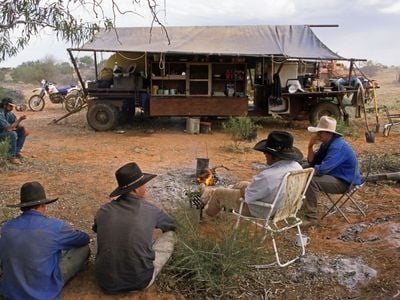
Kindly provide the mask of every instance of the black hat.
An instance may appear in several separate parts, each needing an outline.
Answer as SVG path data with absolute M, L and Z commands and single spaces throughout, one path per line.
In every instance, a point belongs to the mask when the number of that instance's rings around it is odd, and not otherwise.
M 293 137 L 290 133 L 283 131 L 274 131 L 269 134 L 267 139 L 262 140 L 255 145 L 254 148 L 255 150 L 263 152 L 267 152 L 282 159 L 289 160 L 293 160 L 300 161 L 303 157 L 301 151 L 297 148 L 293 146 Z
M 16 105 L 13 100 L 14 99 L 8 98 L 10 97 L 6 97 L 1 100 L 1 104 L 3 108 L 7 105 L 10 105 L 15 107 Z
M 139 167 L 136 163 L 132 162 L 133 163 L 128 163 L 123 166 L 116 171 L 115 175 L 118 183 L 118 187 L 110 194 L 110 197 L 113 197 L 127 193 L 143 185 L 158 175 L 143 173 Z
M 18 204 L 11 205 L 7 205 L 7 207 L 28 207 L 37 205 L 42 204 L 48 204 L 54 202 L 58 200 L 58 198 L 54 199 L 47 199 L 43 186 L 38 182 L 28 182 L 24 184 L 23 184 L 20 191 L 20 203 Z

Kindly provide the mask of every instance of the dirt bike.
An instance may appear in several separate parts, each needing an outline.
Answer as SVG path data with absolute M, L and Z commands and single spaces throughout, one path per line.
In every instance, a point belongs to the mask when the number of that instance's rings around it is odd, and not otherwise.
M 65 101 L 64 103 L 65 107 L 68 112 L 74 112 L 80 110 L 81 107 L 85 104 L 86 104 L 86 98 L 82 90 L 79 90 L 79 91 L 72 93 L 68 93 L 66 97 L 65 96 Z
M 29 108 L 33 111 L 43 111 L 45 104 L 45 96 L 48 96 L 51 102 L 57 104 L 62 104 L 66 101 L 67 97 L 71 98 L 75 97 L 80 93 L 82 93 L 80 88 L 76 86 L 72 85 L 65 86 L 57 88 L 55 84 L 43 79 L 41 82 L 41 88 L 36 88 L 32 91 L 35 95 L 32 95 L 28 101 Z M 65 108 L 70 112 L 69 107 Z

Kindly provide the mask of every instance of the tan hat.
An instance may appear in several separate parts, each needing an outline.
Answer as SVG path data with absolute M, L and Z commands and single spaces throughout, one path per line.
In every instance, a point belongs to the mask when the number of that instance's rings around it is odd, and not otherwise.
M 337 132 L 336 131 L 336 127 L 337 123 L 336 119 L 333 118 L 328 116 L 322 116 L 319 121 L 318 125 L 315 127 L 308 127 L 308 131 L 311 132 L 318 132 L 322 131 L 329 132 L 342 136 L 342 134 Z

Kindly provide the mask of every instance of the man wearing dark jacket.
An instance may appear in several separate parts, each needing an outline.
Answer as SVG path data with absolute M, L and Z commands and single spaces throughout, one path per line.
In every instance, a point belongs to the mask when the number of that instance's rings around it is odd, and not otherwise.
M 0 246 L 0 260 L 3 273 L 0 277 L 0 293 L 7 299 L 32 299 L 45 300 L 59 299 L 64 285 L 84 266 L 88 259 L 90 251 L 88 246 L 89 236 L 85 233 L 74 229 L 62 220 L 45 216 L 46 205 L 59 199 L 48 199 L 41 184 L 37 182 L 27 182 L 21 188 L 20 203 L 15 205 L 7 205 L 11 207 L 19 207 L 23 212 L 20 216 L 7 222 L 1 229 Z
M 96 214 L 93 230 L 97 233 L 97 252 L 95 266 L 95 274 L 99 284 L 105 291 L 110 293 L 139 290 L 145 289 L 151 285 L 163 266 L 167 262 L 173 251 L 175 239 L 175 226 L 173 220 L 164 211 L 145 200 L 144 196 L 146 191 L 145 184 L 157 175 L 142 173 L 137 163 L 128 163 L 116 171 L 116 178 L 119 186 L 111 193 L 110 197 L 120 196 L 118 198 L 102 206 Z M 153 233 L 154 229 L 161 229 L 163 233 L 153 244 Z

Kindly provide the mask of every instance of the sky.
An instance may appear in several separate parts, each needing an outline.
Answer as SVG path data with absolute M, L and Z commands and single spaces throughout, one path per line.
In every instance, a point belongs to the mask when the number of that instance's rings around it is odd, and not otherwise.
M 158 0 L 161 9 L 165 8 L 159 15 L 160 20 L 167 26 L 246 25 L 301 25 L 305 24 L 314 25 L 336 25 L 340 27 L 326 28 L 311 28 L 324 44 L 333 51 L 346 58 L 360 58 L 369 60 L 389 66 L 395 65 L 400 67 L 400 40 L 398 32 L 400 25 L 400 0 L 255 0 Z M 61 41 L 57 41 L 54 35 L 45 31 L 41 35 L 32 41 L 28 47 L 15 57 L 9 58 L 0 63 L 0 67 L 15 67 L 24 62 L 40 60 L 50 56 L 59 61 L 70 61 L 66 49 L 71 46 Z M 143 4 L 135 8 L 137 15 L 122 16 L 117 18 L 117 26 L 123 27 L 138 26 L 151 26 L 151 19 L 147 12 L 147 7 Z M 132 1 L 118 0 L 124 5 L 128 5 Z M 106 6 L 104 11 L 111 11 Z M 108 4 L 110 0 L 104 0 Z

